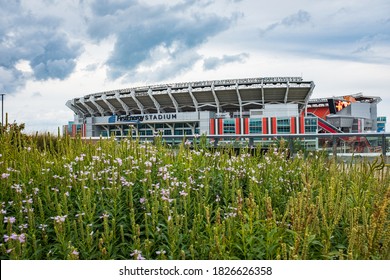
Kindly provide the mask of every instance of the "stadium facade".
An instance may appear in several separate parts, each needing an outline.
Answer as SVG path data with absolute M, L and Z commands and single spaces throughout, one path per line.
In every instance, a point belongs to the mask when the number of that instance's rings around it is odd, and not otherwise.
M 378 130 L 377 104 L 382 100 L 378 97 L 363 96 L 363 94 L 326 98 L 311 99 L 315 85 L 313 81 L 306 81 L 299 77 L 266 77 L 260 78 L 219 80 L 169 84 L 121 89 L 91 94 L 69 100 L 66 104 L 75 114 L 74 120 L 64 127 L 65 131 L 73 136 L 79 134 L 84 137 L 104 137 L 113 135 L 118 137 L 154 135 L 158 134 L 176 136 L 211 135 L 244 135 L 259 134 L 263 135 L 331 133 L 350 132 L 372 132 Z M 381 121 L 380 129 L 384 129 Z

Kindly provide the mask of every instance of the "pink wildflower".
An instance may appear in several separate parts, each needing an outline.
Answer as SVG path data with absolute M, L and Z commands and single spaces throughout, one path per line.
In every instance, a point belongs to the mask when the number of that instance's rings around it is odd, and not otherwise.
M 63 223 L 65 220 L 67 216 L 68 215 L 63 215 L 65 216 L 60 216 L 52 217 L 52 219 L 53 219 L 58 223 Z
M 182 196 L 186 196 L 189 194 L 184 191 L 181 191 L 178 193 Z
M 16 219 L 15 217 L 4 217 L 4 223 L 8 223 L 8 222 L 12 224 L 15 223 Z
M 10 237 L 10 239 L 14 240 L 18 239 L 18 235 L 14 233 L 12 233 Z
M 23 233 L 19 235 L 18 238 L 20 243 L 25 243 L 25 239 L 26 237 L 24 233 Z
M 156 251 L 156 254 L 158 255 L 162 254 L 160 255 L 163 255 L 167 252 L 164 250 L 160 250 L 162 251 Z
M 100 218 L 104 219 L 109 217 L 109 214 L 105 213 L 103 213 L 101 217 L 100 215 Z
M 121 158 L 117 158 L 113 161 L 116 161 L 120 167 L 122 164 L 122 159 Z
M 133 253 L 130 254 L 130 256 L 135 256 L 137 260 L 145 260 L 145 259 L 142 255 L 141 253 L 143 252 L 139 250 L 134 250 Z

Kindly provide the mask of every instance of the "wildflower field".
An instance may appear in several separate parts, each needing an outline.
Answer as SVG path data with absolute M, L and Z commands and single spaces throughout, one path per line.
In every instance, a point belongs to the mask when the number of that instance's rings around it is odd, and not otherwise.
M 337 259 L 390 259 L 390 231 L 389 227 L 390 205 L 390 169 L 379 159 L 372 163 L 341 163 L 321 153 L 301 154 L 289 158 L 285 149 L 272 149 L 264 155 L 259 150 L 242 148 L 238 152 L 228 148 L 212 150 L 204 143 L 192 144 L 184 143 L 175 148 L 169 147 L 156 138 L 154 143 L 141 143 L 136 140 L 126 139 L 118 142 L 113 139 L 91 143 L 76 139 L 46 135 L 27 136 L 12 127 L 0 133 L 0 259 L 191 259 L 195 260 L 214 259 L 314 259 L 318 260 Z

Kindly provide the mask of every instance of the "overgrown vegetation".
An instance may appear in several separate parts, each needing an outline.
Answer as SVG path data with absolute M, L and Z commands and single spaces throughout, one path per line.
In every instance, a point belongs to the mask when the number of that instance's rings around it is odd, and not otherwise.
M 157 140 L 153 143 L 141 143 L 136 140 L 127 139 L 118 143 L 113 139 L 91 143 L 76 139 L 46 135 L 25 136 L 19 130 L 7 128 L 0 135 L 0 207 L 1 259 L 262 259 L 390 259 L 390 232 L 389 227 L 390 205 L 390 172 L 380 159 L 372 163 L 340 163 L 321 154 L 300 155 L 288 159 L 286 149 L 271 149 L 267 154 L 242 148 L 238 154 L 229 149 L 210 151 L 204 143 L 190 148 L 187 141 L 174 150 Z

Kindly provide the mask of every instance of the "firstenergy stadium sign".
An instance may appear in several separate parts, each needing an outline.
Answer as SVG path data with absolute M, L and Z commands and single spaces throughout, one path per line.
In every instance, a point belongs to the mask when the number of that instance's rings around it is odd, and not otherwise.
M 109 123 L 124 122 L 134 122 L 155 121 L 159 121 L 174 120 L 178 119 L 178 114 L 176 113 L 165 113 L 161 114 L 153 114 L 133 115 L 122 115 L 118 116 L 114 115 L 109 118 Z

